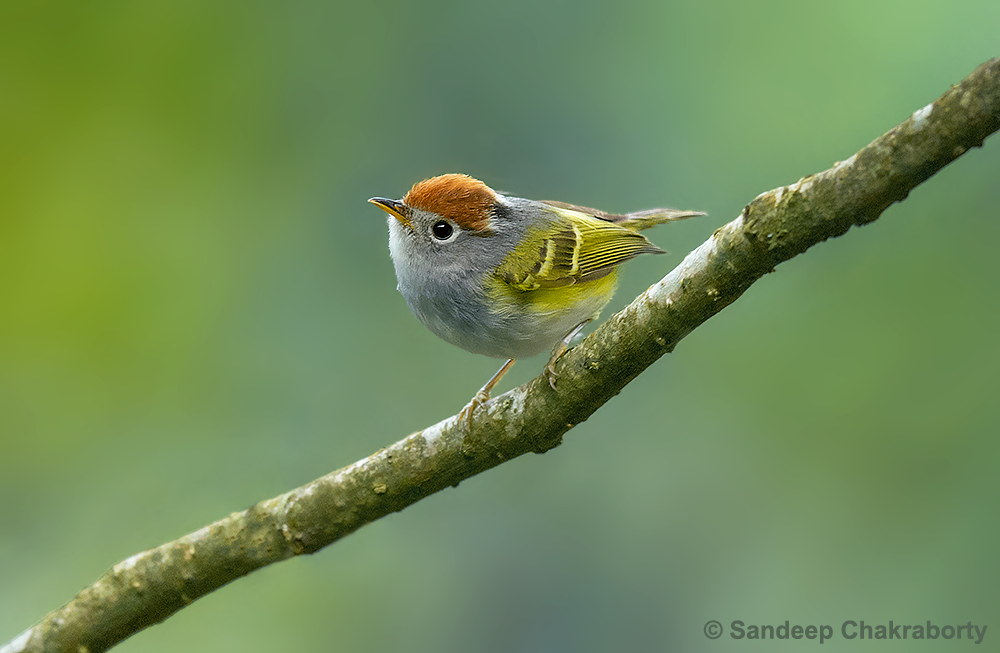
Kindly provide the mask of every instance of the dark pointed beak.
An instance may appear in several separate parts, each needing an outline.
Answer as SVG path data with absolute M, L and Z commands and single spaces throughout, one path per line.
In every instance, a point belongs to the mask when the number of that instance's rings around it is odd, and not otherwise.
M 394 217 L 407 227 L 412 228 L 412 224 L 407 216 L 409 209 L 405 204 L 396 200 L 378 197 L 373 197 L 367 201 L 373 204 L 388 213 Z

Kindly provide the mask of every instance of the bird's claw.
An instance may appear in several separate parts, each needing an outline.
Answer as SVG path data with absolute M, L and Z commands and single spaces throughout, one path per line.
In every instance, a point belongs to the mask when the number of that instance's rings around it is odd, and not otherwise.
M 544 373 L 553 391 L 557 391 L 554 377 L 559 376 L 555 370 L 555 366 L 558 361 L 570 348 L 569 346 L 572 341 L 580 332 L 593 318 L 590 318 L 580 323 L 573 329 L 559 342 L 553 348 L 549 360 L 544 369 Z
M 564 343 L 559 343 L 553 350 L 549 360 L 544 369 L 544 373 L 553 391 L 557 391 L 555 380 L 558 375 L 555 369 L 555 365 L 559 360 L 570 348 Z
M 464 419 L 466 423 L 467 430 L 471 431 L 471 427 L 473 414 L 476 408 L 482 406 L 490 400 L 492 389 L 499 381 L 513 364 L 516 359 L 509 359 L 480 390 L 476 394 L 472 399 L 460 412 L 458 416 L 460 422 Z
M 490 400 L 490 392 L 484 388 L 479 390 L 469 403 L 459 412 L 458 417 L 459 422 L 465 421 L 467 429 L 471 430 L 472 418 L 475 410 L 483 405 Z
M 557 391 L 555 380 L 558 374 L 555 370 L 555 362 L 559 359 L 558 358 L 549 361 L 544 368 L 544 373 L 552 390 Z

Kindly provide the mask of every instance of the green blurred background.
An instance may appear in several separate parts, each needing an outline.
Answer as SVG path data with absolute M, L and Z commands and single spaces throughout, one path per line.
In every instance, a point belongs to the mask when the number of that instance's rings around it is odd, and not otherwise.
M 608 316 L 661 276 L 759 193 L 831 166 L 921 108 L 1000 50 L 998 2 L 649 2 L 130 2 L 0 3 L 0 573 L 0 641 L 6 641 L 72 597 L 118 561 L 347 464 L 459 410 L 499 364 L 438 341 L 412 317 L 394 287 L 383 213 L 364 202 L 373 195 L 401 197 L 416 180 L 461 170 L 509 193 L 626 211 L 661 205 L 707 210 L 710 216 L 650 232 L 671 254 L 630 263 Z M 316 555 L 275 565 L 214 593 L 122 645 L 119 651 L 232 650 L 456 651 L 771 650 L 779 644 L 729 640 L 729 622 L 839 625 L 844 621 L 989 625 L 984 651 L 1000 642 L 997 383 L 1000 349 L 994 244 L 1000 236 L 1000 137 L 995 136 L 921 186 L 874 223 L 785 263 L 664 358 L 547 455 L 520 458 L 373 524 Z M 501 389 L 529 380 L 545 363 L 543 357 L 517 364 Z M 708 641 L 701 630 L 710 618 L 727 625 L 723 639 Z M 824 650 L 855 647 L 837 634 Z M 956 643 L 937 640 L 921 650 L 950 650 Z

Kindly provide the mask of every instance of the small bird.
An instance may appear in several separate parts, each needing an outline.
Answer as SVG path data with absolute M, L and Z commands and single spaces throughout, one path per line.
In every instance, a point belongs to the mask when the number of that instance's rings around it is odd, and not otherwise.
M 459 414 L 471 420 L 474 409 L 488 401 L 492 390 L 516 359 L 529 357 L 553 348 L 546 372 L 554 390 L 554 365 L 574 336 L 609 303 L 617 283 L 617 266 L 643 253 L 666 253 L 646 239 L 639 231 L 666 222 L 704 215 L 696 211 L 654 209 L 619 215 L 561 202 L 532 200 L 499 194 L 477 179 L 461 174 L 447 174 L 416 183 L 400 201 L 378 197 L 367 200 L 388 213 L 389 247 L 400 291 L 414 315 L 438 337 L 471 352 L 508 360 Z

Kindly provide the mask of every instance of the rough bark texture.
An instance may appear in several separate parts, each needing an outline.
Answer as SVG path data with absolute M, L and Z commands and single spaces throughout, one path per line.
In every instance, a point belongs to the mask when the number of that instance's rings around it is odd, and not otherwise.
M 475 414 L 469 431 L 454 417 L 412 435 L 352 465 L 115 565 L 105 576 L 0 649 L 0 653 L 19 651 L 103 651 L 143 628 L 160 621 L 205 594 L 260 567 L 303 553 L 312 553 L 380 517 L 402 509 L 424 497 L 526 452 L 542 452 L 560 444 L 563 434 L 590 415 L 696 327 L 737 299 L 756 279 L 815 244 L 876 219 L 889 205 L 906 197 L 909 191 L 1000 128 L 1000 57 L 983 64 L 965 80 L 848 159 L 824 171 L 759 196 L 665 277 L 561 359 L 557 365 L 559 392 L 553 391 L 544 375 L 493 400 Z

